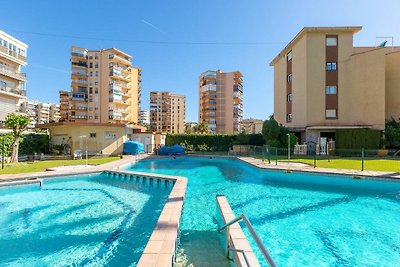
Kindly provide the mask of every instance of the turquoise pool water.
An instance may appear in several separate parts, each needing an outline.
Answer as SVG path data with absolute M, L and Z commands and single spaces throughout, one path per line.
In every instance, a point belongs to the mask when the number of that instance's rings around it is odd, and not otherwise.
M 281 172 L 258 169 L 238 160 L 228 159 L 184 158 L 143 160 L 129 168 L 138 171 L 184 176 L 189 177 L 181 227 L 181 244 L 188 261 L 196 266 L 228 266 L 218 239 L 215 222 L 216 210 L 216 194 L 225 194 L 237 216 L 242 213 L 246 214 L 270 251 L 279 266 L 398 266 L 400 259 L 400 233 L 398 229 L 400 222 L 400 183 L 396 182 L 357 180 L 341 177 L 294 173 L 288 174 Z M 255 252 L 262 263 L 266 264 L 253 241 L 250 241 Z
M 0 266 L 135 266 L 143 250 L 154 227 L 171 189 L 159 186 L 120 180 L 101 174 L 45 180 L 42 189 L 38 185 L 9 188 L 0 188 Z

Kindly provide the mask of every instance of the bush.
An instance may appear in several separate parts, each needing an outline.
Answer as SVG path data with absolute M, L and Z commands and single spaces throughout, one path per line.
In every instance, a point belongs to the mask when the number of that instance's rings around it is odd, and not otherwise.
M 336 149 L 363 149 L 361 148 L 368 149 L 379 149 L 381 141 L 381 131 L 377 130 L 365 129 L 342 129 L 336 131 L 336 140 L 335 145 Z
M 184 147 L 189 151 L 228 151 L 232 145 L 252 145 L 261 146 L 265 144 L 262 134 L 246 134 L 240 133 L 242 134 L 168 134 L 166 138 L 166 145 L 171 146 L 175 144 L 179 144 Z
M 4 140 L 4 153 L 5 157 L 7 157 L 11 155 L 11 147 L 13 139 L 12 134 L 10 133 L 6 133 L 8 134 L 4 134 L 0 135 L 0 155 L 1 157 L 1 153 L 3 138 Z

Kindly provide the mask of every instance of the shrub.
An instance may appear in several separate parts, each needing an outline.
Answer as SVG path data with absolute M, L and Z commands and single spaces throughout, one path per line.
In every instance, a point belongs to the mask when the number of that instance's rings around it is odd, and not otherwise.
M 376 149 L 380 148 L 381 138 L 381 131 L 377 130 L 365 129 L 341 129 L 336 131 L 336 140 L 335 145 L 336 149 L 362 149 L 360 148 L 369 149 Z

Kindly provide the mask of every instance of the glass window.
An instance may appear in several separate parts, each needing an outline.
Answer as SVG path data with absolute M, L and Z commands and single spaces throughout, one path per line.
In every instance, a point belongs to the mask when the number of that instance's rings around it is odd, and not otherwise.
M 293 78 L 291 72 L 287 77 L 287 81 L 290 82 L 291 82 Z
M 337 63 L 335 62 L 327 62 L 326 65 L 326 70 L 330 71 L 337 70 Z
M 96 133 L 90 133 L 90 138 L 96 138 Z
M 336 113 L 336 109 L 327 109 L 326 112 L 326 118 L 335 118 L 337 117 Z
M 327 37 L 326 40 L 326 46 L 337 46 L 337 38 L 335 37 Z
M 288 102 L 292 102 L 292 94 L 288 94 L 287 96 L 287 100 Z
M 292 51 L 289 51 L 287 54 L 287 61 L 290 61 L 292 58 Z
M 288 114 L 287 115 L 287 121 L 290 122 L 292 121 L 292 114 L 290 113 Z
M 326 94 L 335 94 L 337 93 L 336 86 L 326 86 Z

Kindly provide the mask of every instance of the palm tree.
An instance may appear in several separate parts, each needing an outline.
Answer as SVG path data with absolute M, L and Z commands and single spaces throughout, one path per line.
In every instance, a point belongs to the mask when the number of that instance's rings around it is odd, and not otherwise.
M 198 133 L 204 134 L 209 132 L 208 125 L 206 122 L 202 122 L 195 127 L 195 131 Z
M 22 133 L 25 129 L 29 123 L 30 120 L 29 117 L 22 115 L 17 115 L 13 113 L 7 115 L 5 123 L 7 127 L 11 128 L 12 130 L 12 145 L 11 162 L 18 162 L 18 157 L 19 143 Z

